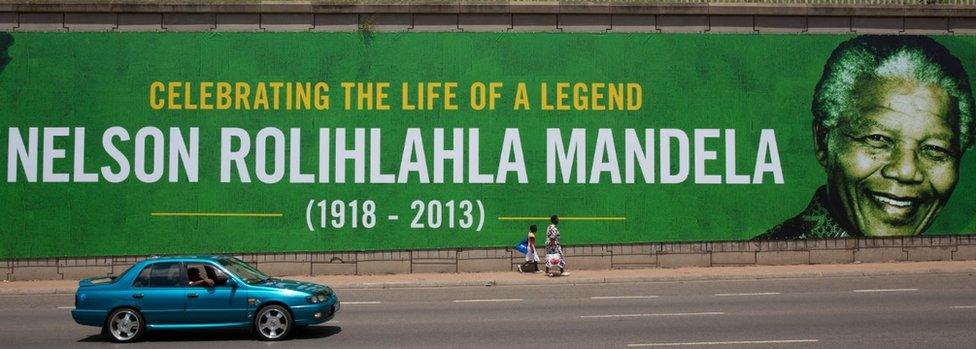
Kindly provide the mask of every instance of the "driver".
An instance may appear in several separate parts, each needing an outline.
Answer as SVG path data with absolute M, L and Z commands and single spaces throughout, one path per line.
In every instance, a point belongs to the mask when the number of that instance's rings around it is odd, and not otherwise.
M 214 287 L 214 280 L 201 276 L 200 270 L 195 267 L 191 267 L 186 271 L 188 272 L 189 286 L 197 286 Z

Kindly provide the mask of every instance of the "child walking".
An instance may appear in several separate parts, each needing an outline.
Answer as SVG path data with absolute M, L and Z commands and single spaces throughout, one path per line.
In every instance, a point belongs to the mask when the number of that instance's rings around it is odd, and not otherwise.
M 538 263 L 540 260 L 535 246 L 536 244 L 536 239 L 535 234 L 537 231 L 537 225 L 531 225 L 527 234 L 527 250 L 525 254 L 525 262 L 517 267 L 520 272 L 539 272 Z

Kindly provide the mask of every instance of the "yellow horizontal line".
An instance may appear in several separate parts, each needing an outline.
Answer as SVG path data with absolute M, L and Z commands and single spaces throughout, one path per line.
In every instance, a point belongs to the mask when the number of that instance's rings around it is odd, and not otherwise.
M 150 216 L 165 217 L 282 217 L 283 213 L 231 213 L 209 212 L 152 212 Z
M 596 217 L 574 216 L 569 216 L 565 217 L 561 216 L 560 215 L 559 220 L 564 221 L 625 221 L 627 217 Z M 498 220 L 503 221 L 525 221 L 548 220 L 551 218 L 549 217 L 541 217 L 498 217 Z

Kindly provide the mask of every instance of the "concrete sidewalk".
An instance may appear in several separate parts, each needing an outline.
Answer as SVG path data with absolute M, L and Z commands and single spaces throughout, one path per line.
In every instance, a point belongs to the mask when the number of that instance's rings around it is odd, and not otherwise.
M 374 275 L 297 276 L 285 278 L 328 284 L 336 289 L 359 289 L 382 288 L 485 286 L 566 284 L 583 284 L 639 282 L 763 279 L 907 275 L 942 274 L 957 274 L 976 275 L 976 261 L 940 261 L 933 262 L 875 263 L 853 264 L 725 267 L 689 268 L 664 269 L 594 270 L 571 271 L 570 275 L 550 278 L 540 273 L 495 272 L 477 273 L 402 274 Z M 77 280 L 59 280 L 55 281 L 20 281 L 0 283 L 0 295 L 55 294 L 73 294 L 77 284 Z

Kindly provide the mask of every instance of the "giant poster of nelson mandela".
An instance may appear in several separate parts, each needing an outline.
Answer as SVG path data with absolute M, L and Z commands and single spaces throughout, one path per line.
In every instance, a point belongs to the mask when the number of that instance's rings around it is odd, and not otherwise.
M 864 236 L 907 236 L 923 234 L 951 196 L 959 178 L 960 158 L 974 141 L 973 96 L 969 80 L 961 61 L 943 46 L 930 38 L 921 36 L 858 36 L 839 45 L 826 62 L 822 76 L 814 91 L 812 132 L 816 158 L 827 174 L 827 183 L 818 189 L 805 210 L 756 237 L 760 239 L 798 239 Z

